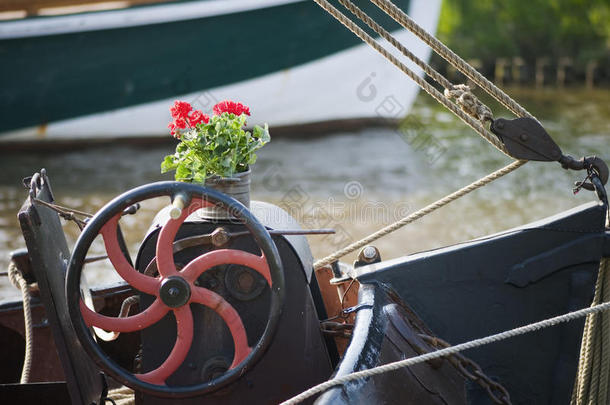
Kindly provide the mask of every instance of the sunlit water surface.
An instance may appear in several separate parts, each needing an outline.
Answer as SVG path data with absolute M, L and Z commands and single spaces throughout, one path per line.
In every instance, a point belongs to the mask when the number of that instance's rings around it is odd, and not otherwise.
M 289 210 L 305 228 L 332 227 L 338 231 L 335 236 L 310 236 L 309 240 L 315 257 L 319 259 L 352 240 L 358 239 L 459 188 L 507 164 L 509 160 L 450 114 L 421 94 L 409 117 L 410 126 L 407 131 L 388 129 L 363 129 L 357 132 L 331 134 L 317 138 L 275 139 L 259 153 L 259 158 L 253 169 L 252 198 L 275 203 Z M 566 172 L 558 164 L 530 162 L 519 170 L 375 243 L 385 259 L 455 243 L 524 224 L 592 200 L 593 194 L 584 190 L 576 196 L 572 194 L 572 183 L 582 178 L 582 173 Z M 172 146 L 144 147 L 127 147 L 119 145 L 64 153 L 2 153 L 0 163 L 0 270 L 6 269 L 10 251 L 24 246 L 16 214 L 27 194 L 20 180 L 43 167 L 48 171 L 58 204 L 93 213 L 113 197 L 138 185 L 172 178 L 159 173 L 159 164 L 164 155 L 172 152 Z M 610 121 L 610 92 L 606 90 L 535 91 L 514 88 L 511 93 L 539 118 L 565 152 L 578 156 L 594 154 L 609 159 Z M 125 217 L 124 227 L 131 252 L 135 253 L 155 213 L 169 201 L 159 200 L 147 205 L 134 217 Z M 88 276 L 90 284 L 109 282 L 117 277 L 106 263 L 99 263 Z M 18 293 L 4 276 L 0 281 L 0 301 L 16 297 Z M 74 244 L 78 231 L 73 224 L 65 224 L 70 244 Z M 90 253 L 102 253 L 104 247 L 97 243 Z M 490 104 L 495 111 L 502 111 L 494 104 Z M 355 255 L 349 255 L 344 260 L 351 261 Z

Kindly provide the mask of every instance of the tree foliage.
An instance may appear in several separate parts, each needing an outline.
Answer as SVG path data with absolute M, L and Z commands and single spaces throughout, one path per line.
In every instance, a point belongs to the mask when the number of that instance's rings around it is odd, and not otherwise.
M 538 57 L 548 56 L 555 58 L 566 56 L 574 58 L 578 62 L 607 55 L 610 48 L 610 0 L 509 0 L 505 1 L 489 0 L 444 0 L 438 31 L 441 40 L 466 58 L 478 58 L 489 64 L 497 57 L 505 57 L 520 56 L 531 62 Z

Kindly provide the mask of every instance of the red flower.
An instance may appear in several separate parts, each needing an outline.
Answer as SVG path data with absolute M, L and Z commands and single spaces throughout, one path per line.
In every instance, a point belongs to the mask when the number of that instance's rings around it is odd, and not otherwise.
M 174 121 L 175 127 L 181 129 L 186 129 L 187 125 L 187 123 L 186 119 L 182 118 L 176 118 Z
M 250 114 L 250 109 L 246 106 L 241 103 L 237 103 L 229 100 L 225 100 L 220 102 L 214 106 L 213 111 L 215 115 L 220 115 L 225 112 L 230 113 L 237 115 L 245 114 L 249 116 Z
M 202 122 L 207 124 L 209 121 L 209 117 L 205 114 L 203 114 L 200 110 L 196 110 L 194 111 L 193 111 L 188 119 L 191 127 L 195 127 L 198 124 Z
M 187 102 L 175 100 L 174 106 L 170 107 L 171 116 L 176 120 L 177 119 L 185 119 L 188 117 L 188 113 L 192 110 L 192 106 Z
M 168 128 L 170 129 L 170 132 L 172 136 L 178 139 L 180 138 L 180 135 L 176 133 L 176 126 L 174 122 L 172 122 L 168 124 Z

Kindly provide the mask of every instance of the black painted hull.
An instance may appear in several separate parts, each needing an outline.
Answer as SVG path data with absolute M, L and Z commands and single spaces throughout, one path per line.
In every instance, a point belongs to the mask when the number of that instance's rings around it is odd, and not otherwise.
M 396 342 L 396 322 L 387 310 L 398 301 L 403 306 L 413 309 L 435 335 L 453 344 L 458 344 L 587 307 L 591 303 L 600 260 L 610 256 L 610 233 L 604 229 L 606 207 L 594 202 L 542 221 L 476 241 L 355 269 L 352 274 L 361 283 L 360 304 L 371 304 L 372 308 L 364 308 L 358 312 L 352 342 L 336 372 L 336 376 L 404 359 L 403 352 L 393 352 L 392 338 Z M 569 404 L 577 368 L 584 318 L 558 326 L 468 351 L 463 354 L 476 361 L 490 378 L 501 383 L 509 392 L 513 404 Z M 331 390 L 318 399 L 317 405 L 370 403 L 381 404 L 419 404 L 416 389 L 385 389 L 407 381 L 406 370 L 399 370 Z M 463 403 L 479 405 L 492 403 L 486 391 L 477 384 L 470 382 L 463 386 L 464 401 L 454 395 L 445 397 L 446 403 Z M 414 367 L 411 372 L 420 376 L 420 383 L 433 367 L 426 363 Z M 435 404 L 444 393 L 438 390 L 426 403 Z M 404 332 L 397 341 L 408 346 L 409 336 Z

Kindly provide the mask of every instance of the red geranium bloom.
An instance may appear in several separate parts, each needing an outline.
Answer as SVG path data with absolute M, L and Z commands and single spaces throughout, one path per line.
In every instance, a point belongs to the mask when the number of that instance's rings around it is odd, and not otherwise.
M 235 101 L 226 100 L 220 102 L 214 106 L 213 111 L 215 115 L 220 115 L 225 112 L 230 113 L 237 115 L 245 114 L 249 116 L 250 114 L 250 109 L 246 106 L 241 103 L 233 102 Z
M 192 110 L 192 106 L 187 102 L 175 100 L 174 106 L 170 107 L 170 110 L 172 118 L 177 119 L 185 119 L 188 117 L 188 113 Z
M 187 125 L 187 123 L 186 119 L 182 118 L 178 118 L 174 120 L 174 125 L 175 123 L 176 128 L 182 129 L 186 129 Z
M 176 133 L 176 126 L 174 122 L 170 122 L 168 125 L 168 127 L 172 136 L 179 139 L 180 137 L 180 135 Z
M 188 119 L 191 126 L 194 127 L 198 124 L 202 122 L 207 124 L 209 122 L 209 118 L 208 115 L 204 114 L 200 110 L 196 110 L 194 111 L 193 111 Z

